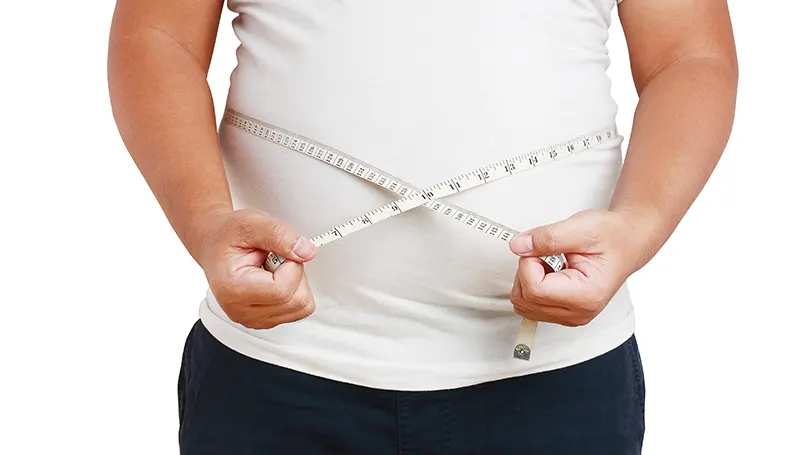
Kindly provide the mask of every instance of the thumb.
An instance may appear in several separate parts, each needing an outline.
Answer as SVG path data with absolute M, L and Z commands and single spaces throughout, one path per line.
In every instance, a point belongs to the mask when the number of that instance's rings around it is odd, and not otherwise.
M 562 221 L 545 226 L 541 226 L 515 236 L 510 243 L 510 248 L 513 253 L 525 257 L 541 256 L 580 252 L 594 241 L 594 233 L 591 225 L 588 221 L 588 217 L 574 216 Z
M 251 213 L 241 220 L 239 228 L 242 239 L 250 246 L 269 252 L 273 252 L 285 258 L 297 261 L 307 261 L 313 258 L 316 252 L 316 247 L 309 239 L 300 236 L 291 226 L 264 213 Z

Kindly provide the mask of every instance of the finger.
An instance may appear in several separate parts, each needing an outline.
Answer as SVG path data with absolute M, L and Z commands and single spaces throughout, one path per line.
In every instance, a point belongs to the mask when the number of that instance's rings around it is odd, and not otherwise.
M 548 306 L 553 306 L 565 308 L 570 308 L 588 299 L 594 290 L 596 279 L 589 279 L 580 270 L 569 268 L 555 273 L 546 273 L 542 260 L 534 257 L 525 257 L 519 259 L 518 268 L 518 274 L 521 285 L 522 295 L 526 300 Z
M 256 322 L 257 325 L 263 328 L 272 328 L 282 324 L 289 323 L 301 320 L 313 314 L 315 310 L 315 303 L 313 299 L 311 299 L 305 305 L 301 305 L 291 302 L 285 305 L 288 310 L 276 315 L 268 315 Z
M 282 264 L 276 271 L 272 273 L 258 267 L 247 267 L 239 270 L 236 276 L 226 285 L 230 300 L 247 303 L 251 305 L 278 305 L 286 303 L 292 299 L 301 283 L 304 275 L 304 268 L 302 264 L 290 261 Z
M 307 261 L 315 257 L 316 247 L 309 239 L 302 237 L 292 228 L 287 224 L 264 213 L 255 211 L 246 214 L 239 222 L 238 229 L 241 239 L 250 246 L 258 248 L 268 252 L 274 252 L 288 259 L 299 261 Z
M 538 297 L 534 291 L 539 288 L 539 286 L 546 276 L 546 272 L 541 260 L 537 257 L 524 257 L 519 259 L 518 264 L 517 276 L 521 285 L 520 289 L 523 297 L 527 300 L 534 300 Z
M 578 252 L 583 252 L 597 240 L 598 230 L 594 228 L 592 215 L 581 214 L 559 222 L 544 226 L 538 227 L 518 235 L 510 241 L 510 247 L 513 253 L 522 256 L 539 256 Z
M 552 306 L 534 306 L 529 308 L 515 305 L 515 312 L 519 315 L 533 321 L 557 324 L 569 327 L 573 327 L 583 325 L 584 321 L 577 317 L 570 309 Z
M 515 286 L 512 292 L 512 302 L 517 306 L 523 307 L 530 311 L 531 308 L 542 306 L 552 307 L 567 308 L 564 304 L 544 298 L 540 293 L 540 288 L 541 284 L 547 277 L 542 261 L 539 258 L 529 257 L 520 259 L 518 265 L 518 270 L 515 279 Z
M 557 306 L 569 307 L 572 306 L 578 306 L 582 303 L 593 299 L 596 292 L 596 280 L 588 278 L 578 270 L 574 269 L 565 269 L 561 271 L 545 275 L 543 280 L 530 288 L 531 299 L 553 302 Z
M 295 304 L 301 308 L 308 306 L 314 302 L 314 298 L 309 285 L 308 279 L 305 274 L 304 274 L 300 283 L 297 289 L 290 302 Z
M 308 280 L 304 274 L 303 278 L 298 288 L 290 301 L 282 305 L 264 306 L 256 306 L 262 312 L 261 319 L 265 322 L 271 320 L 276 319 L 282 323 L 297 320 L 312 314 L 315 308 L 315 302 L 308 283 Z
M 241 305 L 231 309 L 229 316 L 233 320 L 240 323 L 246 327 L 256 329 L 264 329 L 271 328 L 278 324 L 301 319 L 313 313 L 315 309 L 315 302 L 308 285 L 304 281 L 290 301 L 282 304 L 272 305 L 253 304 L 249 305 Z
M 521 300 L 525 300 L 522 291 L 522 284 L 520 279 L 519 270 L 518 266 L 518 272 L 515 276 L 514 282 L 511 293 L 510 297 L 510 301 L 514 304 Z

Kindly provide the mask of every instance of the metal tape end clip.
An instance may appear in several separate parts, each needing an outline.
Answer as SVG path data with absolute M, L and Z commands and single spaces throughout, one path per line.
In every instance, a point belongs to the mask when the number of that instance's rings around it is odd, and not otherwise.
M 515 359 L 528 361 L 530 359 L 531 351 L 530 347 L 524 344 L 519 344 L 514 348 L 513 355 Z

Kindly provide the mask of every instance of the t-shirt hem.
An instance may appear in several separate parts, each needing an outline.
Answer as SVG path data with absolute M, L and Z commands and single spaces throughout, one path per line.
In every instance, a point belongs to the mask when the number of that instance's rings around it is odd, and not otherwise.
M 380 390 L 417 391 L 445 390 L 470 386 L 493 381 L 566 368 L 593 359 L 618 347 L 633 335 L 635 329 L 634 312 L 631 307 L 622 321 L 596 333 L 589 334 L 570 343 L 562 345 L 558 344 L 534 348 L 532 356 L 546 360 L 532 368 L 501 368 L 484 365 L 477 371 L 462 368 L 452 363 L 441 369 L 426 366 L 421 368 L 391 364 L 380 364 L 370 368 L 366 364 L 357 375 L 351 373 L 358 370 L 354 361 L 339 362 L 332 358 L 327 368 L 318 365 L 326 365 L 322 360 L 302 352 L 292 352 L 291 347 L 279 347 L 268 341 L 252 335 L 223 320 L 208 308 L 207 298 L 202 300 L 199 313 L 202 323 L 211 334 L 225 346 L 250 358 L 307 374 L 336 381 Z M 514 362 L 525 362 L 521 360 L 508 359 Z

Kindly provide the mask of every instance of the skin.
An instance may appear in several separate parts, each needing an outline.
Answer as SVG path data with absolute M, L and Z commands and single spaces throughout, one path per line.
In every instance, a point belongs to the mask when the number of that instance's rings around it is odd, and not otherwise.
M 634 80 L 640 97 L 624 167 L 609 210 L 581 212 L 566 220 L 526 232 L 512 240 L 511 250 L 520 257 L 511 298 L 516 312 L 532 320 L 575 326 L 587 324 L 600 313 L 626 278 L 647 263 L 669 237 L 710 176 L 726 144 L 730 131 L 735 107 L 737 64 L 726 0 L 625 0 L 618 8 L 628 43 Z M 316 307 L 302 264 L 316 256 L 315 247 L 288 225 L 257 210 L 233 210 L 218 143 L 213 101 L 206 79 L 224 1 L 218 0 L 118 0 L 110 35 L 108 69 L 110 95 L 114 115 L 125 144 L 181 241 L 204 271 L 213 292 L 226 314 L 234 321 L 250 328 L 265 329 L 307 317 Z M 559 273 L 546 274 L 538 256 L 565 252 L 571 267 Z M 273 274 L 261 268 L 269 250 L 289 259 Z
M 109 87 L 113 112 L 124 142 L 175 231 L 191 255 L 203 269 L 213 292 L 225 312 L 232 320 L 250 328 L 262 329 L 301 319 L 313 313 L 315 304 L 301 263 L 314 257 L 316 249 L 309 241 L 300 237 L 291 227 L 259 211 L 233 209 L 219 148 L 212 97 L 206 80 L 223 5 L 223 0 L 118 0 L 111 29 L 108 64 Z M 273 274 L 261 268 L 268 251 L 274 251 L 289 259 Z
M 624 0 L 618 8 L 628 45 L 633 76 L 639 97 L 625 163 L 609 209 L 580 212 L 561 222 L 536 228 L 513 239 L 510 247 L 520 258 L 511 298 L 517 313 L 531 320 L 574 326 L 586 325 L 601 312 L 626 279 L 650 260 L 670 236 L 713 172 L 729 138 L 734 116 L 738 74 L 734 40 L 726 0 Z M 559 273 L 546 274 L 537 256 L 566 253 L 570 267 Z

